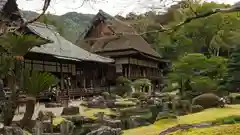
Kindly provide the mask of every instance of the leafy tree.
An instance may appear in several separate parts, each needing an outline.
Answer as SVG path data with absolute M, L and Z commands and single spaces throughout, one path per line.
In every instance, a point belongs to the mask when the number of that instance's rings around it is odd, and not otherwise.
M 208 2 L 200 3 L 197 1 L 183 1 L 174 5 L 167 10 L 166 13 L 160 14 L 156 12 L 145 13 L 148 15 L 140 15 L 143 17 L 138 17 L 138 19 L 135 19 L 134 27 L 140 32 L 150 31 L 143 35 L 143 36 L 149 43 L 153 45 L 154 49 L 158 51 L 165 58 L 176 60 L 181 57 L 187 53 L 203 53 L 208 56 L 220 56 L 229 57 L 230 51 L 235 46 L 234 42 L 235 43 L 239 42 L 239 29 L 237 13 L 232 13 L 224 14 L 218 13 L 207 17 L 194 20 L 187 24 L 181 27 L 176 31 L 169 33 L 168 31 L 164 32 L 153 32 L 160 29 L 161 23 L 165 27 L 172 27 L 179 23 L 187 18 L 187 17 L 205 13 L 212 10 L 212 9 L 229 7 L 229 5 L 223 4 L 218 4 L 213 2 L 209 3 Z M 185 2 L 189 5 L 190 4 L 192 6 L 185 7 L 183 6 Z
M 225 76 L 226 76 L 227 70 L 226 66 L 227 62 L 225 58 L 217 56 L 209 58 L 200 53 L 191 53 L 184 56 L 174 63 L 173 68 L 173 72 L 168 74 L 168 76 L 169 84 L 178 83 L 178 85 L 182 94 L 187 90 L 203 91 L 204 90 L 215 90 L 217 85 L 218 84 L 222 81 Z
M 239 91 L 240 85 L 240 47 L 237 47 L 232 53 L 230 59 L 229 58 L 228 69 L 228 75 L 227 86 L 230 91 Z
M 133 82 L 132 84 L 134 88 L 138 90 L 143 89 L 148 89 L 151 85 L 151 81 L 148 79 L 138 79 L 134 81 Z
M 55 84 L 57 84 L 57 80 L 55 76 L 50 73 L 46 72 L 40 73 L 42 72 L 35 71 L 31 71 L 27 69 L 25 69 L 23 73 L 23 84 L 22 88 L 23 90 L 27 95 L 26 111 L 21 121 L 21 125 L 24 127 L 29 123 L 30 123 L 32 117 L 34 113 L 35 103 L 37 94 L 41 92 L 43 90 L 47 89 L 51 86 Z
M 180 88 L 180 92 L 183 93 L 186 88 L 189 84 L 189 80 L 191 80 L 191 78 L 197 75 L 199 75 L 206 70 L 207 62 L 207 58 L 202 54 L 194 53 L 196 54 L 188 54 L 184 56 L 177 62 L 173 65 L 173 72 L 168 75 L 168 77 L 171 81 L 172 82 L 176 82 L 179 84 Z
M 126 78 L 127 77 L 119 76 L 116 80 L 117 84 L 117 88 L 115 92 L 117 94 L 121 96 L 122 96 L 127 93 L 131 92 L 132 88 L 132 81 Z
M 216 90 L 217 88 L 217 82 L 206 76 L 199 76 L 192 78 L 191 83 L 192 84 L 190 84 L 193 90 L 198 92 L 205 93 L 206 93 L 212 90 Z

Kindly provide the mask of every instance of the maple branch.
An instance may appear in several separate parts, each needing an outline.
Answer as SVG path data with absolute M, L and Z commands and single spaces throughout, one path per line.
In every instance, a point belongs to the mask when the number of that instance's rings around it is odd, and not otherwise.
M 156 30 L 148 31 L 140 33 L 114 33 L 117 35 L 108 36 L 104 37 L 96 38 L 85 39 L 84 41 L 91 41 L 102 40 L 118 38 L 121 36 L 128 35 L 144 35 L 149 33 L 166 32 L 168 31 L 173 32 L 177 31 L 180 27 L 186 24 L 192 22 L 190 21 L 196 20 L 198 19 L 207 17 L 213 15 L 217 13 L 224 13 L 239 12 L 240 10 L 240 2 L 235 3 L 232 7 L 228 8 L 222 8 L 214 9 L 208 12 L 200 14 L 195 14 L 195 16 L 188 17 L 183 21 L 176 25 L 170 28 L 166 28 L 160 24 L 161 29 L 160 30 Z
M 224 13 L 239 12 L 240 10 L 240 2 L 237 3 L 230 8 L 222 8 L 214 9 L 208 12 L 201 14 L 195 14 L 195 16 L 192 16 L 187 18 L 183 21 L 176 25 L 171 28 L 166 28 L 161 25 L 160 24 L 161 29 L 160 30 L 156 30 L 144 32 L 137 34 L 138 35 L 143 35 L 149 33 L 164 32 L 168 31 L 172 31 L 172 32 L 176 31 L 182 26 L 186 24 L 192 22 L 190 21 L 196 20 L 198 19 L 207 17 L 213 15 L 217 13 Z M 131 35 L 133 34 L 131 33 L 127 33 Z
M 32 19 L 25 22 L 24 23 L 21 27 L 25 27 L 27 24 L 32 23 L 36 21 L 42 16 L 46 13 L 46 11 L 48 8 L 50 4 L 51 0 L 45 0 L 44 3 L 42 11 L 43 12 L 36 17 Z

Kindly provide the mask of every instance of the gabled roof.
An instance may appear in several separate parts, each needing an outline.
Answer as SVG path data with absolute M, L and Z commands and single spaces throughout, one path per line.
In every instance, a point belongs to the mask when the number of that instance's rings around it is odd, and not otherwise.
M 32 23 L 34 24 L 29 24 L 28 27 L 31 31 L 40 36 L 50 40 L 54 42 L 50 43 L 49 43 L 39 46 L 41 47 L 35 47 L 30 50 L 30 52 L 40 53 L 53 55 L 55 57 L 62 59 L 79 60 L 100 62 L 109 63 L 114 62 L 114 60 L 109 58 L 104 57 L 94 54 L 91 53 L 73 44 L 72 43 L 61 36 L 54 30 L 53 26 L 48 25 L 40 23 Z
M 152 48 L 150 44 L 149 44 L 139 35 L 137 35 L 137 33 L 133 27 L 126 23 L 108 14 L 101 10 L 100 10 L 93 19 L 89 25 L 82 34 L 79 40 L 82 39 L 87 39 L 88 34 L 93 27 L 95 21 L 100 19 L 107 23 L 109 29 L 113 31 L 116 35 L 123 34 L 119 37 L 114 39 L 96 41 L 93 45 L 93 52 L 98 52 L 111 51 L 115 51 L 127 49 L 133 49 L 142 53 L 159 58 L 161 58 L 161 56 Z

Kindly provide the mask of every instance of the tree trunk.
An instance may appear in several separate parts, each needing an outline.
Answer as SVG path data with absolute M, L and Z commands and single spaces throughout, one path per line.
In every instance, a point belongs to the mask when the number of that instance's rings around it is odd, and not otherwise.
M 4 106 L 5 106 L 3 110 L 4 120 L 4 125 L 6 126 L 10 126 L 14 117 L 16 109 L 17 109 L 17 97 L 16 84 L 16 80 L 15 76 L 9 76 L 8 79 L 9 85 L 11 92 L 12 92 L 9 100 L 7 100 Z
M 34 113 L 35 107 L 36 99 L 31 97 L 31 99 L 30 97 L 26 103 L 26 109 L 23 117 L 20 123 L 23 129 L 24 128 L 25 128 L 29 122 L 30 124 L 31 122 L 31 120 Z

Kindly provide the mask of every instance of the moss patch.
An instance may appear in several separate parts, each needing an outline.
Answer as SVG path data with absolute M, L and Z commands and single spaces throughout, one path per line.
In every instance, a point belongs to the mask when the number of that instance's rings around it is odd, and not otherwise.
M 133 129 L 125 130 L 123 134 L 124 135 L 136 135 L 134 134 L 141 135 L 157 135 L 162 131 L 168 128 L 178 124 L 188 124 L 204 122 L 211 121 L 222 118 L 235 115 L 240 115 L 240 105 L 231 105 L 224 108 L 215 108 L 207 109 L 202 112 L 192 114 L 178 117 L 178 119 L 162 120 L 160 120 L 149 126 L 141 127 L 140 127 Z
M 95 115 L 100 112 L 104 112 L 105 115 L 116 115 L 115 112 L 114 113 L 111 109 L 107 108 L 105 109 L 93 108 L 89 108 L 83 107 L 83 109 L 81 109 L 80 115 L 85 117 L 93 119 L 97 119 L 97 117 Z
M 53 119 L 53 121 L 52 125 L 56 127 L 57 126 L 62 123 L 65 119 L 61 117 L 57 117 Z

